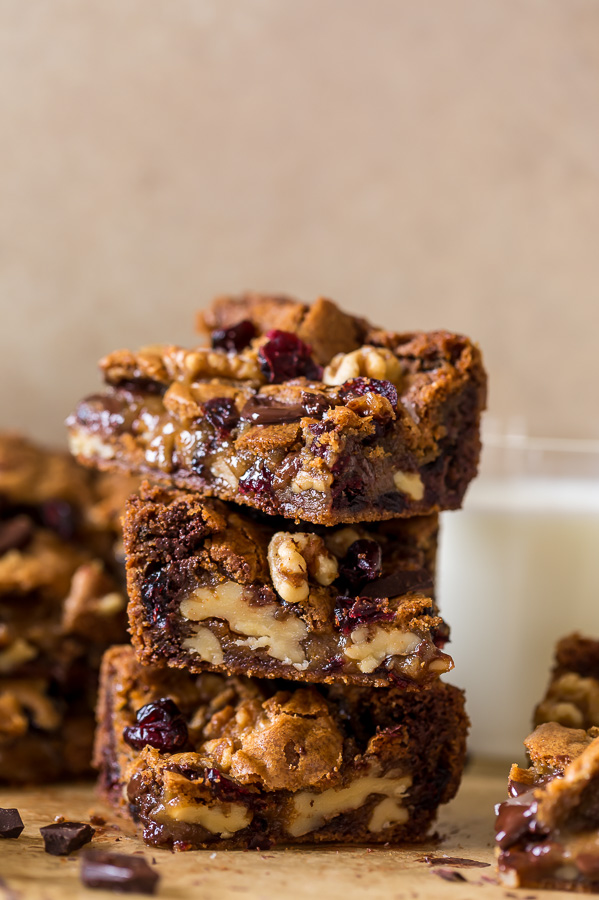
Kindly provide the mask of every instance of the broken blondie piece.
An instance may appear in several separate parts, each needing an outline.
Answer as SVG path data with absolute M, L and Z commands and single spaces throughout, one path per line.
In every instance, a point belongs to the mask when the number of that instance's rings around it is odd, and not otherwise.
M 599 640 L 584 637 L 576 633 L 560 639 L 556 649 L 555 662 L 550 681 L 544 698 L 535 710 L 534 724 L 538 725 L 545 722 L 557 722 L 568 727 L 588 729 L 593 726 L 599 726 Z
M 426 691 L 410 693 L 393 688 L 375 690 L 344 686 L 306 686 L 208 674 L 194 677 L 186 672 L 140 666 L 131 647 L 114 647 L 106 653 L 102 668 L 95 759 L 104 793 L 115 806 L 141 823 L 147 844 L 185 850 L 204 848 L 264 848 L 278 844 L 310 842 L 377 843 L 423 840 L 440 804 L 449 801 L 456 792 L 464 761 L 467 722 L 461 690 L 439 682 Z
M 550 721 L 539 726 L 524 742 L 531 761 L 529 769 L 512 766 L 509 783 L 510 798 L 497 806 L 496 832 L 499 878 L 508 887 L 529 887 L 581 891 L 599 891 L 599 728 L 593 727 L 588 730 L 569 728 Z
M 188 492 L 143 485 L 141 495 L 130 497 L 124 522 L 124 543 L 127 561 L 130 631 L 141 663 L 164 664 L 197 672 L 207 670 L 315 682 L 341 682 L 379 686 L 422 687 L 453 667 L 452 659 L 443 650 L 449 630 L 437 612 L 432 590 L 438 522 L 435 515 L 361 526 L 298 530 L 287 520 L 245 513 L 232 506 Z
M 68 421 L 71 451 L 82 463 L 102 469 L 149 475 L 152 479 L 293 519 L 327 526 L 425 514 L 460 507 L 467 485 L 476 473 L 480 449 L 479 423 L 486 396 L 486 376 L 478 348 L 465 337 L 445 332 L 399 334 L 378 330 L 320 298 L 312 307 L 289 300 L 251 296 L 228 302 L 220 299 L 203 320 L 214 325 L 211 348 L 150 347 L 136 353 L 125 350 L 110 354 L 100 364 L 109 390 L 85 399 Z M 231 324 L 232 308 L 240 319 Z
M 78 467 L 68 455 L 47 451 L 16 435 L 0 435 L 0 782 L 46 782 L 64 776 L 75 777 L 90 773 L 98 669 L 102 653 L 109 644 L 123 640 L 126 625 L 124 585 L 111 552 L 119 530 L 114 515 L 97 512 L 96 477 Z

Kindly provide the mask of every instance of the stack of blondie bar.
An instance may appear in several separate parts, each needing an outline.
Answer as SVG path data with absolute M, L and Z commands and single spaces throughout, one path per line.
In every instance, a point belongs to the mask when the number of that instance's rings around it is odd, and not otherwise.
M 142 822 L 147 843 L 185 849 L 208 847 L 263 847 L 286 842 L 394 842 L 424 838 L 439 806 L 455 794 L 463 766 L 467 725 L 462 692 L 438 679 L 454 665 L 444 649 L 449 633 L 435 603 L 434 580 L 439 510 L 458 508 L 478 464 L 480 415 L 485 403 L 486 378 L 478 349 L 466 338 L 446 332 L 399 334 L 377 329 L 322 299 L 310 306 L 286 298 L 251 295 L 219 298 L 199 319 L 200 329 L 210 336 L 210 347 L 153 346 L 139 352 L 117 351 L 100 363 L 108 389 L 81 402 L 68 424 L 72 451 L 86 465 L 149 478 L 128 504 L 124 526 L 132 647 L 113 647 L 103 659 L 96 753 L 103 789 L 113 803 Z

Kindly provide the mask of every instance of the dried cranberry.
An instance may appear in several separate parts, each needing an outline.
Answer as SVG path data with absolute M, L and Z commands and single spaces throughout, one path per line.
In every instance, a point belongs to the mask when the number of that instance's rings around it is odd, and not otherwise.
M 398 395 L 396 387 L 390 382 L 385 380 L 358 377 L 347 381 L 342 384 L 339 390 L 340 395 L 344 401 L 353 397 L 357 397 L 362 396 L 368 393 L 377 393 L 386 398 L 394 409 L 397 407 L 398 399 Z
M 181 572 L 173 566 L 163 566 L 159 563 L 152 563 L 145 570 L 140 587 L 140 593 L 145 610 L 153 625 L 164 624 L 166 620 L 169 603 L 178 596 L 182 585 Z
M 272 474 L 261 460 L 259 461 L 246 471 L 239 481 L 238 489 L 240 494 L 245 495 L 252 494 L 259 497 L 266 494 L 270 495 L 272 482 Z
M 411 683 L 409 679 L 403 676 L 398 674 L 391 669 L 387 669 L 388 678 L 392 685 L 397 688 L 401 689 L 405 689 L 409 687 Z M 390 729 L 386 730 L 391 733 L 393 731 Z
M 270 383 L 281 383 L 291 379 L 303 376 L 313 380 L 320 380 L 322 376 L 322 368 L 314 362 L 311 356 L 311 347 L 303 342 L 297 335 L 291 332 L 272 330 L 267 333 L 268 341 L 260 347 L 258 355 L 262 371 Z
M 209 423 L 216 429 L 221 438 L 229 434 L 237 425 L 239 421 L 239 414 L 236 406 L 233 400 L 228 398 L 214 398 L 204 402 L 204 414 Z
M 339 568 L 341 577 L 356 591 L 360 589 L 364 583 L 379 577 L 382 569 L 382 558 L 381 547 L 376 541 L 367 539 L 359 539 L 351 544 L 340 564 Z
M 335 479 L 331 489 L 334 509 L 345 509 L 355 512 L 359 511 L 366 505 L 365 492 L 366 485 L 364 480 L 365 468 L 364 459 L 358 455 L 354 456 L 348 453 L 338 459 L 332 467 L 331 471 Z
M 146 744 L 162 752 L 169 753 L 181 750 L 186 744 L 188 739 L 187 727 L 181 712 L 175 703 L 170 698 L 164 698 L 148 704 L 137 711 L 136 716 L 136 725 L 127 727 L 123 731 L 123 738 L 127 744 L 137 750 L 141 750 Z
M 341 633 L 346 635 L 360 625 L 372 623 L 376 621 L 392 621 L 394 613 L 388 610 L 388 605 L 379 601 L 360 597 L 356 598 L 344 596 L 339 596 L 336 600 L 335 613 L 335 626 Z
M 248 795 L 249 791 L 244 787 L 221 773 L 217 768 L 208 768 L 204 770 L 204 781 L 208 783 L 216 795 L 223 800 L 231 800 Z
M 320 438 L 325 434 L 327 434 L 334 430 L 335 426 L 334 421 L 329 419 L 324 421 L 308 425 L 309 431 L 315 436 L 310 446 L 311 455 L 323 458 L 329 445 L 328 442 L 321 441 Z
M 228 352 L 239 352 L 246 347 L 257 334 L 256 328 L 252 321 L 245 319 L 234 325 L 227 328 L 217 329 L 212 332 L 211 337 L 212 347 L 216 349 L 222 349 Z
M 75 511 L 71 504 L 62 500 L 57 499 L 45 502 L 41 508 L 41 519 L 44 526 L 53 530 L 64 540 L 71 540 L 74 536 L 76 532 L 77 524 Z
M 343 668 L 345 664 L 345 657 L 337 655 L 330 658 L 322 667 L 322 672 L 325 674 L 336 672 Z

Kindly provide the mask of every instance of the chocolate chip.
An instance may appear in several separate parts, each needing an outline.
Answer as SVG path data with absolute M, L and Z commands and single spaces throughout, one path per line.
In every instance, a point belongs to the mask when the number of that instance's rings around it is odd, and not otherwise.
M 34 528 L 33 523 L 29 517 L 25 515 L 19 515 L 12 519 L 0 523 L 0 556 L 14 549 L 19 550 L 23 549 L 30 541 L 33 535 Z
M 447 868 L 438 868 L 436 869 L 431 869 L 432 873 L 442 878 L 447 881 L 454 882 L 466 882 L 467 880 L 462 874 L 454 870 Z
M 156 891 L 160 875 L 150 867 L 143 856 L 135 856 L 105 851 L 95 851 L 91 850 L 82 854 L 82 859 L 80 873 L 81 880 L 84 885 L 91 888 L 101 888 L 128 893 L 140 893 L 153 895 Z
M 23 830 L 24 826 L 20 814 L 16 808 L 0 808 L 0 838 L 18 838 Z
M 425 592 L 433 589 L 433 583 L 429 573 L 423 569 L 416 570 L 401 570 L 368 583 L 360 591 L 360 596 L 368 598 L 379 599 L 401 596 L 406 593 L 416 591 Z
M 46 852 L 57 856 L 66 855 L 80 848 L 90 841 L 95 833 L 95 829 L 86 823 L 68 822 L 58 822 L 40 828 L 40 832 L 43 838 Z

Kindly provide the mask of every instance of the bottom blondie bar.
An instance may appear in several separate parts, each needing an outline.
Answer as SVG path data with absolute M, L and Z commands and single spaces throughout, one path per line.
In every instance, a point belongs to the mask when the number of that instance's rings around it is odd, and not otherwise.
M 193 676 L 182 671 L 141 667 L 131 647 L 114 647 L 105 654 L 102 669 L 95 758 L 102 789 L 112 803 L 143 824 L 145 843 L 185 850 L 204 848 L 265 848 L 276 844 L 330 842 L 365 843 L 423 840 L 440 804 L 451 799 L 457 790 L 464 762 L 467 722 L 462 691 L 440 682 L 416 694 L 394 688 L 374 690 L 350 686 L 304 686 L 289 682 L 253 680 L 206 673 Z

